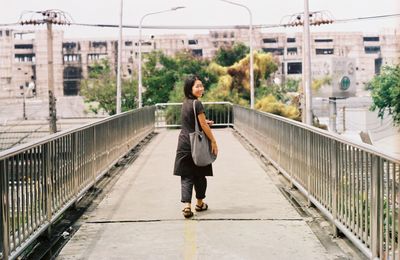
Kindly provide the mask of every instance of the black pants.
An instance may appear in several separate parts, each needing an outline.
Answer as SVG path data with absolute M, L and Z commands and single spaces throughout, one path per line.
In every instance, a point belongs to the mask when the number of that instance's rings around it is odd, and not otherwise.
M 191 203 L 193 189 L 193 185 L 196 193 L 196 198 L 199 199 L 204 199 L 205 197 L 206 190 L 207 186 L 207 180 L 205 176 L 181 176 L 181 202 L 186 203 Z

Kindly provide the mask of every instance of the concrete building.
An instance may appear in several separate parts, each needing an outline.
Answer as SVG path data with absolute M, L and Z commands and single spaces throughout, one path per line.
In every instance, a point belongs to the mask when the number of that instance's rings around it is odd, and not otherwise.
M 380 69 L 382 65 L 400 63 L 400 32 L 395 30 L 372 35 L 355 32 L 324 32 L 312 33 L 311 37 L 312 59 L 312 72 L 313 78 L 330 77 L 332 81 L 331 89 L 316 94 L 323 96 L 340 95 L 347 96 L 360 96 L 367 95 L 365 88 L 369 81 Z M 0 98 L 14 98 L 21 95 L 20 86 L 27 87 L 30 81 L 34 79 L 38 96 L 47 97 L 47 35 L 45 30 L 31 31 L 25 31 L 2 29 L 0 33 Z M 103 58 L 107 58 L 114 69 L 116 67 L 118 46 L 116 39 L 64 39 L 62 31 L 54 31 L 54 62 L 55 96 L 75 95 L 79 93 L 80 80 L 87 77 L 91 65 Z M 231 46 L 236 42 L 248 43 L 248 31 L 244 29 L 237 30 L 217 30 L 204 34 L 189 36 L 182 34 L 149 36 L 143 35 L 142 54 L 155 50 L 161 50 L 168 55 L 172 55 L 178 51 L 187 50 L 200 57 L 212 58 L 219 47 L 224 46 Z M 281 66 L 275 76 L 280 77 L 283 81 L 288 78 L 301 78 L 302 72 L 302 49 L 303 40 L 302 33 L 267 33 L 260 30 L 254 30 L 254 50 L 261 50 L 272 53 L 277 56 Z M 137 72 L 138 50 L 138 37 L 124 36 L 122 59 L 122 77 L 127 78 L 133 77 Z

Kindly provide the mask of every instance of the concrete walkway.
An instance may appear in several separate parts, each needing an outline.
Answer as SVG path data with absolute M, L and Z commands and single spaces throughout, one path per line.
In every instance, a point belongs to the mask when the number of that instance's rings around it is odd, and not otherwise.
M 234 136 L 231 130 L 215 130 L 220 152 L 214 167 L 214 177 L 208 178 L 208 188 L 206 200 L 210 207 L 208 211 L 196 213 L 193 219 L 185 220 L 181 214 L 180 191 L 180 178 L 172 175 L 175 152 L 179 130 L 161 131 L 147 146 L 136 161 L 126 170 L 109 193 L 93 212 L 89 212 L 83 221 L 82 226 L 63 249 L 57 259 L 213 259 L 335 259 L 330 256 L 306 223 L 292 207 L 273 183 L 268 174 Z

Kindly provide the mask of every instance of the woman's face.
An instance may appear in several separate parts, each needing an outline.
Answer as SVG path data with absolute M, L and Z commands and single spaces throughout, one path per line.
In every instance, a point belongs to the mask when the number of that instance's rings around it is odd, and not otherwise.
M 192 87 L 192 93 L 194 97 L 199 98 L 203 95 L 204 89 L 204 87 L 201 81 L 200 80 L 196 80 L 193 86 Z

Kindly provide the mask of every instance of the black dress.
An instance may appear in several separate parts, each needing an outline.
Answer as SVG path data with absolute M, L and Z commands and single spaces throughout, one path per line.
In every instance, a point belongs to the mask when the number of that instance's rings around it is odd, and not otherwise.
M 213 176 L 212 166 L 211 164 L 203 167 L 196 166 L 193 161 L 191 154 L 191 150 L 189 134 L 195 131 L 195 121 L 193 107 L 193 103 L 194 99 L 185 99 L 182 106 L 181 115 L 182 128 L 179 136 L 174 169 L 174 175 L 183 176 Z M 196 111 L 197 115 L 203 113 L 204 113 L 204 107 L 200 101 L 196 100 Z M 200 123 L 199 128 L 201 129 Z

